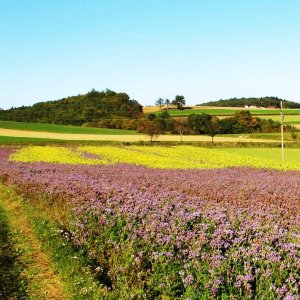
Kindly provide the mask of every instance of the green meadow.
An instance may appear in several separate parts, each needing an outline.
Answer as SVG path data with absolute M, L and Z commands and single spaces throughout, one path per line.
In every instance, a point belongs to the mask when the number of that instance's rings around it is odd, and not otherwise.
M 233 154 L 239 154 L 245 155 L 256 158 L 278 160 L 278 162 L 281 162 L 282 158 L 282 152 L 281 148 L 222 148 L 227 152 Z M 300 149 L 289 148 L 285 148 L 287 149 L 284 149 L 284 157 L 286 162 L 290 162 L 299 163 L 300 161 Z
M 130 130 L 113 129 L 103 128 L 97 128 L 83 127 L 67 125 L 46 124 L 38 123 L 12 122 L 11 121 L 0 121 L 0 128 L 9 129 L 19 130 L 38 131 L 51 132 L 55 133 L 76 134 L 88 134 L 111 135 L 133 135 L 138 134 L 136 131 Z
M 284 123 L 287 124 L 300 124 L 300 115 L 286 115 L 285 113 L 284 118 Z M 281 116 L 279 115 L 272 115 L 268 116 L 262 115 L 257 116 L 263 118 L 271 119 L 275 121 L 281 121 Z

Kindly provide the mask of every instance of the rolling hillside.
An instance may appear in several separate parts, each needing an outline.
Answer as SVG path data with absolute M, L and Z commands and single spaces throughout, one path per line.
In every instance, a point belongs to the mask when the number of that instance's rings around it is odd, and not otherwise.
M 74 96 L 54 101 L 40 102 L 30 106 L 24 106 L 16 108 L 12 108 L 7 110 L 0 110 L 0 120 L 5 121 L 31 122 L 42 123 L 47 123 L 67 125 L 76 125 L 93 124 L 103 120 L 118 118 L 127 119 L 137 119 L 142 113 L 142 106 L 135 100 L 131 100 L 129 96 L 125 93 L 118 93 L 108 90 L 100 92 L 95 90 L 93 90 L 86 94 Z

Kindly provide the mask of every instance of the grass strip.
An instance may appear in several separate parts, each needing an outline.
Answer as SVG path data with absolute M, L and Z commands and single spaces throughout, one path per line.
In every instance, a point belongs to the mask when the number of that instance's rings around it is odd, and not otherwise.
M 55 288 L 57 296 L 61 298 L 57 298 L 48 292 L 45 299 L 74 299 L 79 300 L 89 299 L 93 300 L 100 299 L 115 299 L 105 286 L 101 284 L 97 278 L 97 273 L 92 266 L 93 262 L 88 258 L 86 254 L 81 251 L 76 249 L 67 241 L 68 237 L 67 233 L 60 229 L 56 225 L 49 216 L 49 211 L 47 212 L 40 207 L 30 204 L 23 199 L 17 196 L 13 189 L 2 185 L 0 188 L 0 193 L 14 203 L 22 213 L 23 217 L 30 221 L 29 226 L 38 240 L 41 246 L 40 251 L 46 253 L 50 260 L 55 273 L 60 279 L 66 291 L 65 293 L 61 288 Z M 33 281 L 37 280 L 41 274 L 34 273 L 32 277 Z M 31 299 L 43 299 L 35 296 Z M 39 271 L 44 273 L 44 270 Z
M 9 217 L 6 211 L 2 202 L 2 197 L 0 197 L 0 299 L 28 299 L 27 292 L 27 284 L 26 279 L 21 275 L 24 270 L 24 265 L 20 262 L 21 251 L 18 246 L 17 238 L 17 234 L 13 232 L 11 227 L 9 223 Z
M 27 283 L 27 298 L 23 299 L 69 299 L 62 283 L 59 277 L 54 270 L 51 262 L 46 254 L 42 249 L 40 241 L 36 238 L 28 218 L 24 213 L 20 200 L 10 187 L 0 186 L 1 203 L 8 217 L 8 221 L 16 236 L 15 240 L 15 244 L 20 254 L 19 257 L 20 262 L 23 266 L 22 275 Z
M 73 145 L 90 144 L 94 145 L 113 144 L 121 144 L 124 142 L 114 141 L 96 141 L 90 140 L 92 141 L 80 140 L 66 140 L 54 139 L 40 138 L 20 137 L 0 136 L 0 146 L 3 145 Z

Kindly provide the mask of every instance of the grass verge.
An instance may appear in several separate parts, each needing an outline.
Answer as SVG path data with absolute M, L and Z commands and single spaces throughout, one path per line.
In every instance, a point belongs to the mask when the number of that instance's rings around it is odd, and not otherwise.
M 0 185 L 1 203 L 8 217 L 8 221 L 17 238 L 15 240 L 16 247 L 20 252 L 19 260 L 23 266 L 22 275 L 27 283 L 27 298 L 23 299 L 69 299 L 62 283 L 60 279 L 53 268 L 52 264 L 47 255 L 42 249 L 41 243 L 36 237 L 31 226 L 29 219 L 24 213 L 20 200 L 12 189 Z
M 252 133 L 246 134 L 248 133 L 242 134 L 220 134 L 217 136 L 224 137 L 230 137 L 237 138 L 241 136 L 243 136 L 246 138 L 259 139 L 270 140 L 274 140 L 281 141 L 281 133 L 279 132 L 275 132 L 277 133 Z M 291 132 L 284 132 L 284 140 L 287 141 L 294 141 L 293 137 Z M 295 133 L 297 136 L 296 140 L 300 138 L 300 136 L 299 132 L 295 132 Z
M 3 145 L 3 146 L 8 145 L 79 145 L 83 144 L 92 145 L 115 144 L 119 145 L 123 143 L 124 142 L 114 141 L 99 141 L 71 140 L 63 140 L 55 139 L 37 138 L 15 137 L 4 136 L 0 136 L 0 146 Z
M 23 278 L 22 274 L 24 267 L 20 260 L 21 251 L 18 247 L 18 243 L 16 239 L 17 236 L 13 232 L 11 227 L 9 223 L 9 218 L 7 214 L 1 200 L 0 202 L 0 299 L 27 299 L 27 283 L 25 278 Z
M 95 271 L 92 267 L 93 262 L 82 252 L 74 248 L 67 240 L 67 234 L 56 225 L 49 217 L 49 212 L 47 213 L 41 208 L 26 202 L 16 194 L 12 188 L 0 185 L 1 204 L 3 205 L 8 213 L 11 224 L 19 233 L 21 242 L 17 246 L 18 249 L 22 249 L 21 261 L 25 267 L 22 273 L 28 281 L 28 299 L 74 299 L 78 300 L 89 299 L 114 299 L 113 297 L 107 298 L 107 289 L 104 285 L 100 284 Z M 15 299 L 27 299 L 26 294 L 24 298 L 18 297 Z M 5 271 L 6 276 L 10 275 Z M 14 275 L 19 275 L 15 271 Z

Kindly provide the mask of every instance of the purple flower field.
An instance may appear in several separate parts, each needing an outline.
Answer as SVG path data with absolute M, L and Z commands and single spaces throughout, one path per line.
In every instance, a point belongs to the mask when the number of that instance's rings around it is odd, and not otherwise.
M 70 233 L 72 243 L 83 250 L 94 259 L 97 265 L 95 272 L 109 283 L 111 289 L 118 289 L 130 299 L 300 299 L 300 230 L 300 172 L 292 171 L 285 172 L 265 169 L 235 168 L 207 170 L 168 170 L 148 169 L 144 167 L 124 164 L 115 165 L 95 166 L 11 162 L 6 159 L 14 149 L 1 147 L 0 152 L 0 174 L 4 182 L 15 187 L 18 192 L 35 205 L 48 205 L 54 219 L 62 228 Z

